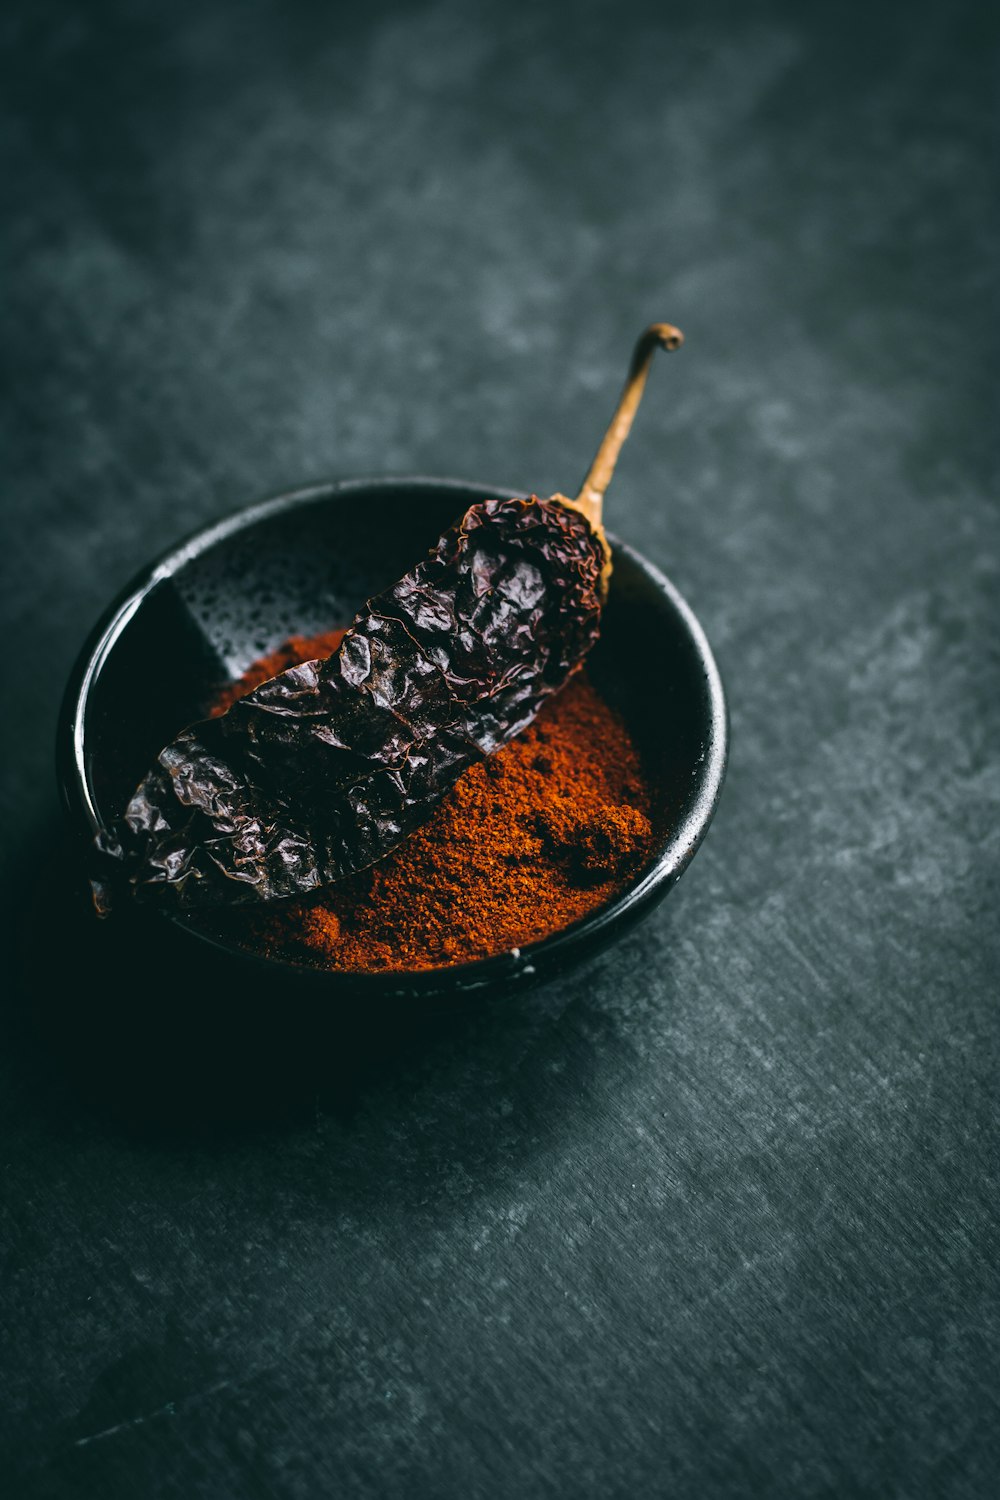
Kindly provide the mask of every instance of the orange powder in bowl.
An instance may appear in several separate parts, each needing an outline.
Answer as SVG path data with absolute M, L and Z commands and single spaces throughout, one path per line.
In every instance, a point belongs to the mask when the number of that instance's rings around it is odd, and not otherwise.
M 311 898 L 227 917 L 227 935 L 249 948 L 293 960 L 338 970 L 413 971 L 472 961 L 540 940 L 595 910 L 623 888 L 651 848 L 652 793 L 626 725 L 581 671 L 548 703 L 528 729 L 488 759 L 467 769 L 420 829 L 374 866 L 328 887 Z M 263 681 L 299 661 L 331 654 L 344 634 L 342 630 L 307 639 L 296 637 L 252 667 L 217 698 L 212 710 L 218 714 Z

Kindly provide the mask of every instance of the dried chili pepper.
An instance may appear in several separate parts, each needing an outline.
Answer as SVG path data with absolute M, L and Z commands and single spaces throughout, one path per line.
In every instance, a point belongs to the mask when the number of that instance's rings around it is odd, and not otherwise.
M 474 505 L 442 536 L 426 560 L 361 610 L 333 656 L 292 667 L 259 686 L 221 716 L 187 728 L 163 749 L 116 824 L 97 836 L 114 876 L 94 882 L 98 909 L 108 909 L 110 889 L 124 876 L 136 895 L 183 907 L 268 901 L 302 895 L 375 863 L 420 825 L 467 767 L 501 747 L 530 723 L 547 697 L 564 685 L 596 640 L 611 561 L 600 520 L 603 495 L 635 413 L 655 347 L 678 348 L 682 336 L 669 325 L 653 325 L 639 340 L 621 401 L 578 498 L 493 499 Z

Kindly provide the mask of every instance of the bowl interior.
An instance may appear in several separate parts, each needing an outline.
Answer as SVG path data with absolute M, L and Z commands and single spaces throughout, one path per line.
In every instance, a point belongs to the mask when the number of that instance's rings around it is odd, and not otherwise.
M 408 571 L 466 506 L 497 491 L 451 481 L 346 482 L 305 490 L 249 509 L 193 537 L 149 572 L 99 626 L 68 690 L 65 737 L 72 741 L 62 780 L 77 825 L 86 833 L 118 814 L 157 751 L 185 724 L 202 716 L 215 694 L 259 657 L 295 634 L 310 635 L 348 623 L 365 600 Z M 589 657 L 589 672 L 603 695 L 624 714 L 656 790 L 654 856 L 645 876 L 676 878 L 699 842 L 719 792 L 725 755 L 725 714 L 717 672 L 698 624 L 674 588 L 632 550 L 614 542 L 614 577 L 599 643 Z

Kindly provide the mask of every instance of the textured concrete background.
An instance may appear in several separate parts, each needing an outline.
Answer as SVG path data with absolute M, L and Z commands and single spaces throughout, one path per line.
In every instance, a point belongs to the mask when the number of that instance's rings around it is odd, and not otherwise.
M 550 491 L 578 480 L 609 411 L 633 335 L 654 316 L 684 327 L 687 349 L 658 365 L 610 501 L 612 528 L 672 574 L 703 620 L 731 694 L 731 774 L 711 836 L 675 896 L 589 973 L 340 1067 L 329 1089 L 267 1088 L 232 1037 L 198 1073 L 177 1045 L 155 1078 L 170 1019 L 134 1011 L 115 1048 L 67 1049 L 37 1015 L 91 1017 L 67 896 L 52 883 L 38 957 L 62 957 L 2 1002 L 0 1425 L 6 1495 L 309 1500 L 316 1496 L 986 1496 L 999 1463 L 997 1392 L 998 567 L 994 381 L 996 234 L 991 85 L 996 38 L 989 5 L 461 5 L 146 4 L 10 5 L 3 14 L 4 602 L 8 612 L 3 813 L 8 915 L 29 932 L 26 890 L 58 839 L 50 757 L 59 693 L 85 631 L 134 570 L 194 525 L 297 481 L 354 473 L 437 472 Z M 139 1057 L 159 1088 L 123 1089 Z

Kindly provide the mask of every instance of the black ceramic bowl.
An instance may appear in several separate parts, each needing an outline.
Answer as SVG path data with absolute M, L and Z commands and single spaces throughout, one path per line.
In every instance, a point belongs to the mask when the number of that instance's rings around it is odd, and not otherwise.
M 67 688 L 58 731 L 58 771 L 69 818 L 85 860 L 96 829 L 119 813 L 149 763 L 181 726 L 199 716 L 216 691 L 293 634 L 312 635 L 350 621 L 364 600 L 407 572 L 450 523 L 470 504 L 500 492 L 452 479 L 346 480 L 310 487 L 252 506 L 198 532 L 150 567 L 104 615 L 81 653 Z M 670 582 L 637 553 L 613 539 L 614 575 L 600 640 L 589 660 L 589 671 L 604 696 L 622 711 L 658 788 L 655 852 L 627 890 L 585 918 L 540 942 L 475 963 L 413 973 L 365 974 L 333 972 L 248 953 L 205 926 L 139 909 L 111 917 L 103 946 L 145 984 L 162 975 L 182 975 L 188 989 L 215 985 L 263 996 L 309 986 L 314 996 L 390 999 L 449 996 L 537 981 L 568 969 L 606 946 L 654 906 L 682 874 L 706 832 L 721 790 L 727 756 L 727 718 L 722 684 L 707 641 L 691 610 Z

